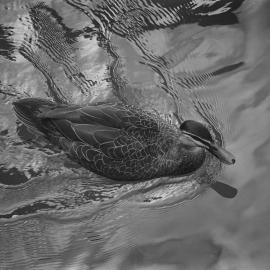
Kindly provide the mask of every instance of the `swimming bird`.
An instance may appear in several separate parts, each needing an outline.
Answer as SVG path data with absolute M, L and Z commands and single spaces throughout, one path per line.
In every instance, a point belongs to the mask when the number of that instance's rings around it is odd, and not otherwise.
M 28 127 L 39 131 L 51 142 L 59 146 L 74 159 L 91 171 L 99 175 L 118 181 L 142 181 L 165 176 L 175 177 L 192 173 L 203 165 L 207 151 L 226 164 L 235 164 L 235 159 L 231 153 L 215 143 L 209 131 L 202 123 L 192 120 L 185 121 L 178 127 L 162 119 L 158 114 L 145 111 L 137 107 L 129 105 L 104 103 L 84 106 L 59 104 L 43 99 L 33 98 L 26 98 L 13 103 L 17 117 Z M 211 184 L 211 187 L 224 197 L 233 198 L 237 193 L 236 189 L 224 183 L 216 182 Z

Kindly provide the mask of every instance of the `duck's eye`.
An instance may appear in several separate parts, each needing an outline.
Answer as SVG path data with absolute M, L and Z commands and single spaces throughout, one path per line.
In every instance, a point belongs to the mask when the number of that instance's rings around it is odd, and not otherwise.
M 181 124 L 180 129 L 187 132 L 191 134 L 193 134 L 205 140 L 213 142 L 213 140 L 209 131 L 204 125 L 199 122 L 191 120 L 186 120 L 188 121 L 185 121 Z

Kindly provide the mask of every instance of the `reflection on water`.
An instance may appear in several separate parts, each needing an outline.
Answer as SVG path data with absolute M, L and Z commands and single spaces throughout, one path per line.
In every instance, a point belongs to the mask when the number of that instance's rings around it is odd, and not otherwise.
M 269 132 L 269 80 L 267 73 L 269 66 L 269 3 L 262 1 L 241 0 L 229 1 L 213 0 L 159 1 L 106 1 L 52 0 L 48 1 L 1 1 L 0 8 L 0 104 L 0 183 L 0 269 L 231 269 L 269 269 L 270 238 L 268 237 L 269 219 L 268 201 L 269 193 L 268 171 L 270 143 Z M 12 102 L 22 97 L 39 97 L 51 99 L 60 103 L 86 104 L 91 102 L 120 101 L 139 106 L 146 110 L 156 111 L 169 121 L 177 124 L 176 115 L 181 119 L 196 119 L 209 125 L 217 141 L 226 142 L 227 148 L 237 156 L 236 166 L 223 168 L 215 158 L 208 157 L 203 167 L 190 176 L 175 179 L 163 178 L 135 184 L 119 184 L 91 173 L 69 159 L 38 134 L 33 134 L 18 122 L 12 109 Z M 239 194 L 234 200 L 226 200 L 199 184 L 201 179 L 220 179 L 239 188 Z M 198 199 L 189 200 L 201 193 Z

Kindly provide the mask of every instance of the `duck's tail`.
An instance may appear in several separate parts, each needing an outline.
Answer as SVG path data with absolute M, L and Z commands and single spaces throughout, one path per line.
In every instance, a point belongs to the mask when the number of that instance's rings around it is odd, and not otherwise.
M 56 104 L 50 101 L 44 99 L 32 98 L 26 98 L 13 102 L 14 110 L 19 120 L 24 123 L 27 127 L 40 130 L 42 132 L 44 128 L 44 124 L 42 120 L 38 115 L 43 112 L 45 112 L 49 110 L 55 108 Z

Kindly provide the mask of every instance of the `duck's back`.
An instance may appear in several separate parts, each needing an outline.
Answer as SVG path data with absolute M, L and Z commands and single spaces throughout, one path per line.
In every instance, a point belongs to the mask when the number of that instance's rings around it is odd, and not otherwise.
M 91 105 L 83 107 L 77 106 L 60 105 L 47 101 L 39 99 L 25 99 L 15 103 L 15 110 L 20 119 L 28 126 L 34 127 L 46 135 L 50 140 L 59 145 L 74 158 L 75 158 L 84 166 L 98 174 L 114 179 L 130 181 L 131 180 L 145 180 L 170 174 L 175 170 L 177 163 L 171 156 L 171 150 L 177 142 L 177 132 L 175 128 L 164 121 L 157 115 L 144 111 L 134 107 L 118 104 L 109 104 Z

